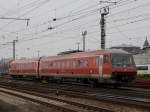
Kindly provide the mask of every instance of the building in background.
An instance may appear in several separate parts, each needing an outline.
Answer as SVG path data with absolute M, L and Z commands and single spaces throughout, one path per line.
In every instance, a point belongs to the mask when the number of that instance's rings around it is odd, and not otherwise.
M 121 49 L 133 54 L 133 55 L 137 54 L 141 51 L 140 47 L 131 45 L 132 44 L 122 44 L 120 45 L 111 47 L 111 49 Z
M 144 41 L 143 47 L 139 53 L 135 55 L 134 54 L 134 58 L 136 65 L 145 65 L 150 64 L 150 46 L 148 41 L 146 37 L 145 43 Z

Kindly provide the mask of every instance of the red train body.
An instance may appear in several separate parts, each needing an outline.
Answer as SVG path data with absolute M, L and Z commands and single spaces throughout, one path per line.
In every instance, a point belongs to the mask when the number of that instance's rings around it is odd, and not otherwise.
M 121 50 L 98 50 L 100 51 L 83 52 L 70 54 L 66 55 L 58 56 L 42 57 L 38 59 L 20 60 L 13 61 L 11 64 L 10 70 L 10 74 L 14 77 L 24 77 L 29 76 L 36 77 L 36 78 L 49 80 L 56 79 L 62 80 L 67 79 L 76 79 L 81 81 L 99 83 L 116 83 L 131 82 L 135 77 L 137 72 L 134 61 L 132 55 L 128 53 Z
M 12 62 L 11 61 L 10 67 L 10 71 L 9 69 L 10 73 L 9 74 L 13 76 L 20 76 L 20 77 L 24 75 L 25 77 L 25 75 L 34 76 L 38 74 L 38 71 L 39 59 L 22 59 L 20 60 L 16 60 Z

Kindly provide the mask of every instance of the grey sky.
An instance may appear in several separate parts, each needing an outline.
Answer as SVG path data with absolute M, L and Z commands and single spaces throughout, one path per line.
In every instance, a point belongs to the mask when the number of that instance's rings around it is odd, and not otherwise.
M 110 12 L 106 19 L 106 48 L 124 43 L 125 44 L 132 44 L 141 47 L 147 35 L 147 37 L 150 42 L 150 33 L 149 35 L 150 27 L 150 0 L 102 0 L 105 1 L 112 1 L 118 3 L 115 5 L 111 5 L 111 3 L 99 3 L 100 0 L 0 0 L 0 16 L 5 17 L 30 18 L 29 25 L 30 26 L 26 26 L 26 21 L 14 20 L 0 20 L 0 57 L 12 57 L 12 42 L 17 36 L 19 41 L 16 44 L 16 54 L 18 58 L 23 57 L 36 57 L 39 50 L 41 56 L 56 55 L 58 52 L 70 49 L 77 49 L 77 42 L 81 42 L 80 47 L 82 49 L 82 39 L 81 32 L 87 29 L 86 44 L 86 49 L 94 50 L 95 49 L 100 49 L 100 27 L 99 23 L 100 19 L 100 13 L 99 9 L 104 6 L 110 5 Z M 48 27 L 53 27 L 54 29 L 48 31 Z M 54 17 L 58 20 L 52 21 Z

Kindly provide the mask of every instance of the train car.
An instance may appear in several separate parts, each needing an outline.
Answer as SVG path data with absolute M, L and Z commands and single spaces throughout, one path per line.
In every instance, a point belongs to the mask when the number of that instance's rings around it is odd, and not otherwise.
M 138 71 L 137 74 L 138 77 L 150 77 L 150 64 L 144 64 L 142 65 L 136 65 Z
M 22 59 L 16 60 L 11 62 L 9 72 L 10 75 L 15 78 L 20 78 L 27 77 L 34 78 L 38 78 L 39 76 L 38 67 L 39 69 L 39 62 L 40 58 L 35 58 L 37 59 Z
M 127 83 L 132 81 L 136 76 L 137 70 L 132 55 L 124 51 L 120 50 L 116 50 L 110 49 L 112 50 L 102 50 L 86 52 L 75 53 L 63 55 L 46 57 L 43 57 L 35 59 L 28 59 L 16 60 L 11 63 L 10 68 L 10 75 L 13 77 L 30 77 L 39 79 L 43 80 L 43 79 L 48 81 L 53 80 L 64 81 L 68 80 L 80 82 L 97 84 L 102 83 L 106 83 L 110 84 L 115 83 Z
M 57 79 L 62 80 L 72 78 L 70 79 L 75 79 L 80 81 L 98 83 L 124 83 L 131 82 L 136 76 L 137 71 L 136 68 L 132 55 L 124 51 L 120 50 L 116 50 L 110 49 L 112 50 L 103 50 L 87 52 L 75 53 L 67 55 L 58 56 L 42 58 L 40 62 L 40 66 L 39 71 L 40 77 L 48 80 L 51 79 Z

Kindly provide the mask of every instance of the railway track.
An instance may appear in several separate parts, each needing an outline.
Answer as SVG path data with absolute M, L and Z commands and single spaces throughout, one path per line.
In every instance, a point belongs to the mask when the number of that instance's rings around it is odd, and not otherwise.
M 70 97 L 79 98 L 83 98 L 91 100 L 98 100 L 102 101 L 111 102 L 116 104 L 120 104 L 129 106 L 133 106 L 137 107 L 150 109 L 150 93 L 148 90 L 147 92 L 142 90 L 143 91 L 139 90 L 137 91 L 136 89 L 126 88 L 113 89 L 109 88 L 98 88 L 82 87 L 74 86 L 68 85 L 70 86 L 65 85 L 53 84 L 50 86 L 46 84 L 47 85 L 40 85 L 36 83 L 36 85 L 35 85 L 31 83 L 31 85 L 27 83 L 20 82 L 19 84 L 15 82 L 15 84 L 12 80 L 12 82 L 7 81 L 9 82 L 8 83 L 0 82 L 1 87 L 2 86 L 9 87 L 23 92 L 26 91 L 32 91 L 32 94 L 36 93 L 35 92 L 39 94 L 44 93 L 42 94 L 47 96 L 50 94 L 56 94 L 58 91 L 59 95 L 65 95 Z M 89 107 L 92 108 L 94 107 Z
M 1 92 L 15 96 L 25 99 L 41 104 L 49 107 L 53 107 L 59 110 L 66 112 L 96 112 L 94 111 L 99 112 L 114 112 L 114 111 L 102 108 L 103 107 L 98 107 L 85 104 L 79 103 L 72 101 L 70 101 L 62 99 L 56 97 L 52 97 L 44 94 L 31 91 L 17 89 L 9 87 L 1 86 L 0 87 L 0 92 Z

